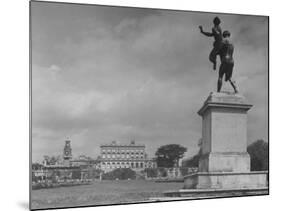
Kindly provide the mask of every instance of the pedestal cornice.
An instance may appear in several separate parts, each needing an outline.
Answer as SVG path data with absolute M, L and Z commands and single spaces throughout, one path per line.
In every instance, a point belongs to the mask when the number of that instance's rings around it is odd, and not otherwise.
M 238 110 L 247 111 L 253 106 L 246 101 L 245 97 L 239 94 L 229 93 L 221 92 L 223 93 L 212 92 L 208 97 L 201 108 L 198 112 L 198 113 L 201 117 L 208 109 L 213 108 L 218 108 Z

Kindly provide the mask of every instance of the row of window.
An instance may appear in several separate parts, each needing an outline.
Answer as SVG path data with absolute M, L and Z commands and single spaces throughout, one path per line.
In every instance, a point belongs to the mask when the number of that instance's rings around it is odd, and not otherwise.
M 113 152 L 109 152 L 103 151 L 102 154 L 133 154 L 131 155 L 137 154 L 141 154 L 141 155 L 145 153 L 143 152 L 115 152 L 117 153 Z
M 106 159 L 104 158 L 113 158 L 113 159 L 117 158 L 121 158 L 126 159 L 124 158 L 131 159 L 140 159 L 138 158 L 142 159 L 145 157 L 142 155 L 138 156 L 138 155 L 133 156 L 135 155 L 128 155 L 120 154 L 122 155 L 116 154 L 118 155 L 112 154 L 113 155 L 109 154 L 104 154 L 103 153 L 102 158 Z
M 103 162 L 102 165 L 106 168 L 126 167 L 129 168 L 129 167 L 134 168 L 144 168 L 145 164 L 146 163 L 140 162 L 141 163 L 137 162 Z M 154 165 L 151 163 L 147 163 L 146 167 L 151 167 Z
M 138 153 L 143 154 L 144 152 L 144 150 L 143 149 L 139 150 L 141 149 L 102 149 L 102 153 L 124 153 L 122 154 L 128 153 L 126 154 L 131 153 Z

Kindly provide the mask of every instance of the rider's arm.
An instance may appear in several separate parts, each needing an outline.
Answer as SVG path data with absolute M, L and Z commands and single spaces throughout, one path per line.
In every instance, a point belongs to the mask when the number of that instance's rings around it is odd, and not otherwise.
M 213 29 L 212 32 L 204 32 L 203 27 L 201 26 L 199 26 L 200 32 L 206 36 L 210 37 L 214 36 Z
M 209 32 L 205 32 L 202 30 L 201 29 L 201 33 L 205 35 L 205 36 L 212 37 L 213 35 L 213 33 Z

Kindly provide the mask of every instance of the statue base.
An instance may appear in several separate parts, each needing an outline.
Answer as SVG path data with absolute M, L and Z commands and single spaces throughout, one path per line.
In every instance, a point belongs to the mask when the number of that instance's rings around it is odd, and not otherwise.
M 184 177 L 184 186 L 182 190 L 164 193 L 165 196 L 172 196 L 191 197 L 195 198 L 202 197 L 206 198 L 211 197 L 223 197 L 235 195 L 263 195 L 268 193 L 267 171 L 250 171 L 250 157 L 247 151 L 247 112 L 253 106 L 247 103 L 245 97 L 239 94 L 225 93 L 217 93 L 215 92 L 210 94 L 198 113 L 202 118 L 202 131 L 201 154 L 199 160 L 199 165 L 198 172 Z
M 267 177 L 268 171 L 253 171 L 251 172 L 199 172 L 195 174 L 189 175 L 184 177 L 184 189 L 236 189 L 267 188 Z

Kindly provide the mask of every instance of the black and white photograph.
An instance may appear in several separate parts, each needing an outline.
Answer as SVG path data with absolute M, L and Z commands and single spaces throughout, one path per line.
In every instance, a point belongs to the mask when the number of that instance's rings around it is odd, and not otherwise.
M 30 1 L 30 148 L 30 210 L 144 203 L 236 197 L 241 196 L 269 195 L 269 16 L 236 14 L 166 9 L 132 7 L 35 1 Z

